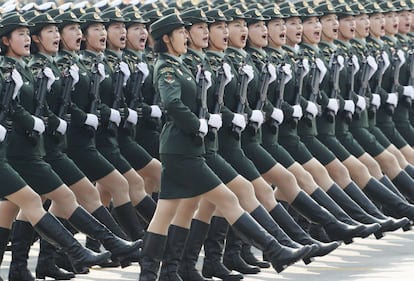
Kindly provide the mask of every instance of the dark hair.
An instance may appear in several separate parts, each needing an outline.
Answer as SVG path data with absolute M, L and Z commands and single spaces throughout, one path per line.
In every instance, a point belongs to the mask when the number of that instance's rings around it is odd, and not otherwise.
M 162 38 L 155 40 L 154 43 L 154 47 L 153 49 L 155 53 L 164 53 L 168 51 L 167 45 L 165 43 L 162 39 Z
M 8 33 L 0 37 L 0 55 L 5 56 L 8 49 L 8 46 L 4 45 L 2 39 L 2 37 L 7 37 L 5 38 L 10 39 L 11 37 L 11 32 Z
M 86 42 L 83 40 L 81 40 L 81 43 L 80 50 L 85 50 L 86 48 Z M 88 28 L 84 29 L 82 29 L 82 34 L 83 36 L 87 36 L 88 32 Z
M 39 52 L 39 49 L 33 39 L 31 39 L 30 49 L 30 53 L 33 54 L 35 54 Z M 31 38 L 33 35 L 40 36 L 41 31 L 43 28 L 39 30 L 34 33 L 31 33 L 30 36 Z

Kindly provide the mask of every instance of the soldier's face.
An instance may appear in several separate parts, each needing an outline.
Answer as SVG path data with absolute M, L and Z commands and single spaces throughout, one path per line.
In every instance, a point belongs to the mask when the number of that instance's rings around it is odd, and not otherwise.
M 370 23 L 369 16 L 365 14 L 361 15 L 355 16 L 355 21 L 356 25 L 355 32 L 355 36 L 358 38 L 365 38 L 369 35 Z
M 167 44 L 168 52 L 173 55 L 178 56 L 179 56 L 186 53 L 187 51 L 187 39 L 188 41 L 187 33 L 184 27 L 182 27 L 174 30 L 170 36 L 165 35 L 163 36 L 167 36 L 169 44 L 168 42 Z
M 269 45 L 271 45 L 274 47 L 280 47 L 286 44 L 286 32 L 287 30 L 285 22 L 283 19 L 274 19 L 269 22 L 267 26 L 268 28 L 268 37 Z
M 8 48 L 6 55 L 12 57 L 19 58 L 27 56 L 31 55 L 30 54 L 30 42 L 31 44 L 30 32 L 28 28 L 26 27 L 21 27 L 12 31 L 9 38 L 5 36 L 2 37 L 2 40 L 3 44 L 7 46 Z
M 301 19 L 298 17 L 291 17 L 293 18 L 288 18 L 286 21 L 286 29 L 287 27 L 286 36 L 286 43 L 291 46 L 294 46 L 302 41 L 303 27 Z
M 111 24 L 110 24 L 107 30 L 107 40 L 108 48 L 113 50 L 118 51 L 125 48 L 126 44 L 127 33 L 126 31 L 125 24 L 121 22 L 116 22 Z
M 33 34 L 32 39 L 37 46 L 40 52 L 51 55 L 53 55 L 57 53 L 59 49 L 60 35 L 57 26 L 53 25 L 47 25 L 40 31 L 39 35 L 34 35 Z
M 209 31 L 207 23 L 196 23 L 191 26 L 189 30 L 189 37 L 190 47 L 199 50 L 203 49 L 208 47 L 209 33 Z
M 398 13 L 399 22 L 398 31 L 399 33 L 406 34 L 411 31 L 411 23 L 412 13 L 409 11 L 402 11 Z
M 106 48 L 107 33 L 104 25 L 100 23 L 96 23 L 89 26 L 86 31 L 84 35 L 84 40 L 86 45 L 86 49 L 96 52 L 101 52 L 105 50 Z
M 390 12 L 385 14 L 385 33 L 389 35 L 394 35 L 397 33 L 398 33 L 399 22 L 399 18 L 396 12 Z
M 268 32 L 267 27 L 264 21 L 258 21 L 248 26 L 248 36 L 249 44 L 254 47 L 261 48 L 266 47 L 268 44 Z
M 385 35 L 385 19 L 383 14 L 382 13 L 378 13 L 376 14 L 372 14 L 369 19 L 370 19 L 370 35 L 374 37 L 378 38 Z
M 414 27 L 414 10 L 412 10 L 411 13 L 411 28 L 413 31 Z
M 328 14 L 330 15 L 322 16 L 320 20 L 322 28 L 322 40 L 329 42 L 331 42 L 336 39 L 338 38 L 338 33 L 339 23 L 336 14 Z
M 60 34 L 61 38 L 61 42 L 64 49 L 71 51 L 76 51 L 80 50 L 81 43 L 82 37 L 82 32 L 79 24 L 76 23 L 67 25 L 61 30 Z
M 228 48 L 229 30 L 226 22 L 219 22 L 211 25 L 210 24 L 209 33 L 209 49 L 215 51 L 223 51 Z
M 243 19 L 238 19 L 229 23 L 228 28 L 229 26 L 229 45 L 236 48 L 243 48 L 246 46 L 248 33 L 247 24 L 245 20 Z
M 314 45 L 319 43 L 321 38 L 321 25 L 318 18 L 316 17 L 310 17 L 303 21 L 303 41 L 309 44 Z
M 126 41 L 127 48 L 134 50 L 144 50 L 146 45 L 146 42 L 148 38 L 148 32 L 145 25 L 137 23 L 132 25 L 128 27 L 127 34 L 127 43 Z
M 341 40 L 349 40 L 355 37 L 356 22 L 353 16 L 347 16 L 349 17 L 342 18 L 339 22 L 339 35 L 340 33 Z

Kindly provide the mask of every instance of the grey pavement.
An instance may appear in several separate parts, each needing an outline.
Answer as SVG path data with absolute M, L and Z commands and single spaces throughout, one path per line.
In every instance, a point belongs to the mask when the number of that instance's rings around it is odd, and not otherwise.
M 324 257 L 316 258 L 315 261 L 308 265 L 304 265 L 302 261 L 288 268 L 279 275 L 271 269 L 266 269 L 257 275 L 245 275 L 244 281 L 253 281 L 287 280 L 298 281 L 374 281 L 389 280 L 410 281 L 414 280 L 414 230 L 406 232 L 399 230 L 392 233 L 387 233 L 384 238 L 377 240 L 372 236 L 365 239 L 355 239 L 355 242 L 349 245 L 342 245 L 332 253 Z M 111 280 L 138 280 L 139 270 L 139 265 L 134 265 L 124 269 L 118 268 L 112 269 L 95 267 L 91 269 L 89 275 L 77 275 L 74 281 Z M 30 252 L 29 268 L 34 272 L 38 250 L 38 243 L 35 243 Z M 6 252 L 3 263 L 0 270 L 0 274 L 3 278 L 7 278 L 9 264 L 10 262 L 10 252 Z M 198 265 L 200 269 L 203 256 L 201 252 Z M 84 242 L 84 237 L 80 235 L 76 235 L 80 240 Z M 260 252 L 256 251 L 257 256 L 260 256 Z

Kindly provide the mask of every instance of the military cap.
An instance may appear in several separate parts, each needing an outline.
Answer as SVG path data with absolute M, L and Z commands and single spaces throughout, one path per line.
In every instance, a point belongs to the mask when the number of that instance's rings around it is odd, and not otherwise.
M 336 5 L 335 10 L 337 11 L 336 15 L 337 13 L 338 18 L 343 18 L 345 17 L 358 15 L 359 13 L 355 11 L 347 4 L 341 4 L 337 6 Z
M 393 12 L 397 12 L 400 10 L 396 8 L 393 4 L 393 2 L 389 1 L 384 1 L 379 3 L 380 6 L 384 12 L 384 13 Z
M 29 28 L 33 26 L 33 24 L 27 22 L 22 15 L 16 13 L 16 14 L 11 15 L 4 18 L 0 21 L 0 26 L 1 24 L 0 31 L 0 37 L 6 35 L 10 33 L 14 30 L 21 27 L 27 27 Z
M 41 13 L 40 15 L 36 16 L 30 20 L 29 19 L 29 23 L 34 24 L 32 25 L 34 26 L 30 27 L 30 31 L 32 34 L 36 34 L 41 31 L 42 28 L 48 25 L 54 25 L 58 26 L 56 25 L 62 22 L 58 20 L 54 20 L 48 13 Z
M 20 8 L 20 12 L 24 14 L 25 13 L 31 10 L 38 10 L 37 4 L 34 2 L 30 2 L 28 3 L 22 7 Z
M 335 7 L 342 4 L 346 4 L 347 2 L 351 2 L 349 1 L 346 2 L 345 0 L 332 0 L 330 1 L 333 6 Z
M 85 13 L 94 13 L 101 14 L 102 10 L 97 7 L 93 6 L 91 7 L 84 8 Z
M 200 1 L 198 0 L 183 0 L 182 3 L 183 8 L 186 9 L 190 8 L 199 7 Z
M 204 22 L 205 23 L 213 23 L 214 21 L 214 19 L 207 17 L 205 13 L 201 9 L 197 8 L 193 8 L 193 9 L 186 11 L 180 14 L 181 17 L 183 21 L 192 23 L 193 24 Z
M 27 21 L 29 21 L 33 18 L 41 14 L 41 12 L 37 10 L 31 10 L 29 11 L 28 11 L 23 14 L 22 13 L 23 18 Z
M 406 0 L 406 3 L 410 8 L 412 11 L 414 8 L 414 0 Z
M 80 17 L 85 14 L 86 14 L 86 11 L 82 8 L 74 8 L 70 10 L 78 17 Z
M 262 14 L 270 18 L 270 20 L 282 18 L 286 18 L 289 16 L 281 13 L 279 8 L 273 7 L 271 7 L 264 10 L 263 10 Z
M 360 4 L 362 3 L 356 2 L 358 3 L 352 3 L 350 6 L 353 11 L 358 14 L 368 14 L 372 11 L 367 10 L 364 5 Z
M 59 10 L 60 9 L 64 11 L 66 11 L 73 8 L 74 6 L 75 5 L 71 2 L 66 2 L 59 6 Z
M 129 5 L 127 6 L 121 10 L 123 14 L 125 14 L 131 12 L 137 12 L 141 14 L 141 13 L 138 7 L 134 5 Z
M 248 9 L 247 5 L 245 3 L 241 2 L 235 4 L 231 4 L 231 6 L 234 8 L 239 8 L 242 12 L 246 12 Z
M 121 9 L 121 6 L 124 5 L 123 0 L 112 0 L 114 1 L 110 1 L 109 4 L 110 7 L 117 7 Z
M 180 27 L 188 26 L 192 25 L 190 24 L 192 23 L 184 22 L 178 14 L 173 13 L 173 14 L 168 15 L 158 20 L 151 24 L 150 28 L 151 30 L 151 36 L 152 36 L 154 40 L 160 39 L 164 34 L 168 34 L 172 32 L 174 30 Z
M 129 20 L 129 21 L 125 23 L 125 24 L 127 28 L 132 25 L 135 24 L 145 24 L 149 23 L 149 20 L 142 17 L 139 12 L 134 12 L 132 11 L 124 14 L 124 18 Z
M 305 1 L 299 1 L 294 3 L 295 8 L 298 10 L 305 7 L 309 7 L 310 6 L 308 2 L 309 1 L 303 0 Z
M 159 9 L 159 8 L 155 2 L 151 2 L 153 3 L 147 3 L 143 5 L 140 6 L 139 9 L 142 13 L 144 13 L 148 11 L 153 11 L 151 10 Z
M 233 8 L 229 3 L 224 3 L 217 6 L 214 6 L 215 9 L 219 9 L 219 10 L 223 11 Z
M 214 19 L 215 22 L 220 22 L 224 21 L 225 22 L 229 22 L 233 20 L 233 18 L 231 17 L 225 16 L 223 12 L 221 10 L 217 9 L 213 9 L 211 10 L 210 10 L 205 13 L 206 15 L 207 16 L 213 19 Z
M 280 13 L 288 15 L 288 18 L 293 17 L 300 17 L 301 15 L 297 10 L 294 5 L 293 3 L 289 2 L 285 2 L 280 5 Z
M 230 0 L 216 0 L 212 3 L 217 6 L 224 4 L 230 4 Z
M 403 0 L 398 0 L 400 1 L 395 1 L 391 3 L 395 6 L 393 7 L 395 7 L 400 11 L 407 11 L 411 10 L 411 8 L 407 3 L 407 2 Z
M 309 6 L 298 9 L 298 13 L 299 13 L 301 18 L 304 19 L 311 17 L 319 17 L 323 15 L 322 13 L 316 11 L 311 7 Z
M 379 5 L 377 2 L 370 2 L 365 5 L 366 10 L 370 13 L 367 14 L 385 13 L 384 12 L 384 11 Z
M 54 18 L 59 15 L 63 13 L 64 11 L 59 8 L 54 8 L 56 9 L 51 9 L 47 11 L 48 14 L 53 18 Z
M 155 9 L 142 14 L 142 17 L 147 20 L 149 20 L 149 24 L 153 23 L 154 22 L 162 17 L 163 17 L 163 13 L 158 9 Z
M 279 5 L 273 2 L 274 3 L 268 3 L 264 5 L 263 4 L 263 9 L 274 8 L 279 9 L 280 11 L 280 9 Z
M 182 1 L 178 0 L 174 1 L 176 2 L 170 2 L 168 5 L 169 8 L 175 8 L 180 11 L 184 10 L 184 6 L 182 5 Z
M 333 5 L 329 2 L 325 2 L 320 4 L 313 9 L 317 12 L 319 12 L 323 14 L 323 15 L 336 14 L 337 11 L 335 9 Z
M 117 7 L 111 7 L 111 8 L 106 10 L 106 11 L 101 14 L 102 19 L 107 19 L 108 21 L 104 24 L 107 26 L 108 26 L 113 23 L 117 22 L 121 22 L 125 23 L 129 21 L 129 19 L 123 18 L 121 10 Z
M 266 21 L 270 20 L 270 17 L 266 16 L 265 16 L 257 9 L 253 9 L 245 12 L 245 16 L 246 15 L 250 16 L 246 21 L 248 25 L 258 21 Z
M 173 7 L 169 8 L 162 10 L 162 13 L 164 16 L 172 14 L 180 14 L 179 10 L 177 8 Z
M 58 28 L 61 29 L 67 25 L 76 23 L 79 24 L 83 22 L 71 11 L 67 11 L 59 15 L 54 18 L 56 21 L 60 21 L 62 23 L 57 24 Z
M 46 11 L 50 9 L 54 9 L 58 7 L 57 6 L 55 2 L 49 1 L 51 2 L 46 2 L 39 5 L 37 5 L 37 9 L 40 11 Z
M 90 25 L 98 23 L 100 23 L 104 24 L 108 22 L 108 20 L 100 17 L 99 14 L 95 13 L 86 13 L 79 18 L 82 22 L 80 25 L 82 30 L 83 30 L 87 29 Z
M 92 6 L 97 8 L 98 8 L 98 9 L 103 11 L 104 10 L 109 7 L 110 7 L 109 2 L 109 0 L 102 0 L 97 2 Z
M 232 9 L 228 9 L 222 12 L 225 14 L 223 15 L 233 18 L 233 20 L 238 19 L 247 19 L 251 18 L 251 16 L 243 13 L 239 8 L 230 8 Z

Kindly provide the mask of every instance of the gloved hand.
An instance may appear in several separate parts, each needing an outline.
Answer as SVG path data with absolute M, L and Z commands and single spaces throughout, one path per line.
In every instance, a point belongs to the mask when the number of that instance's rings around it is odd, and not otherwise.
M 46 66 L 43 70 L 43 73 L 46 78 L 47 76 L 47 90 L 50 91 L 52 86 L 56 79 L 56 78 L 51 68 L 47 67 Z
M 384 73 L 389 66 L 390 64 L 390 62 L 388 54 L 384 51 L 383 51 L 381 55 L 384 62 L 384 68 L 382 74 Z
M 205 119 L 199 119 L 200 123 L 199 130 L 198 130 L 204 137 L 207 134 L 208 130 L 207 120 Z
M 252 121 L 258 124 L 258 128 L 259 127 L 263 124 L 264 120 L 263 112 L 260 110 L 252 110 L 251 116 L 250 117 L 250 121 Z
M 39 118 L 33 115 L 32 116 L 32 117 L 34 121 L 34 123 L 33 130 L 40 134 L 42 134 L 45 130 L 45 125 L 42 119 Z
M 293 109 L 292 117 L 299 119 L 301 119 L 303 115 L 302 108 L 300 105 L 295 105 L 294 104 Z
M 77 65 L 76 64 L 72 64 L 74 65 L 71 65 L 69 69 L 69 73 L 73 80 L 72 85 L 72 89 L 79 81 L 79 69 Z
M 123 73 L 123 85 L 126 86 L 128 80 L 131 74 L 128 64 L 123 61 L 122 60 L 119 64 L 120 71 Z
M 358 72 L 360 68 L 358 59 L 356 55 L 352 55 L 351 59 L 354 67 L 353 74 L 354 75 Z
M 345 100 L 344 103 L 345 101 L 344 106 L 344 110 L 352 113 L 352 115 L 355 111 L 355 105 L 353 101 L 354 100 Z
M 101 63 L 99 63 L 98 66 L 98 72 L 100 77 L 100 81 L 101 83 L 104 79 L 105 81 L 106 75 L 105 68 L 103 64 Z
M 132 125 L 136 125 L 138 121 L 138 115 L 137 111 L 136 111 L 132 109 L 128 108 L 128 115 L 127 120 L 128 122 L 134 124 Z
M 248 82 L 249 82 L 254 78 L 254 74 L 253 67 L 250 65 L 246 65 L 248 64 L 241 66 L 241 71 L 247 75 L 248 77 Z
M 222 67 L 223 67 L 224 74 L 226 78 L 225 81 L 225 85 L 226 85 L 230 82 L 231 82 L 232 79 L 234 75 L 232 74 L 230 65 L 227 63 L 223 63 Z
M 211 72 L 207 70 L 204 70 L 204 76 L 207 82 L 206 89 L 207 87 L 207 89 L 211 87 L 212 83 L 211 78 Z M 198 70 L 196 74 L 196 82 L 199 83 L 201 72 L 201 66 L 199 66 L 201 65 L 197 66 Z
M 372 94 L 371 103 L 374 106 L 378 109 L 381 103 L 381 99 L 379 94 Z
M 232 120 L 232 123 L 236 126 L 242 129 L 243 130 L 245 129 L 246 125 L 246 120 L 244 116 L 244 115 L 236 113 L 234 113 L 234 116 Z
M 271 118 L 275 120 L 279 125 L 282 124 L 282 123 L 284 119 L 284 114 L 282 110 L 278 108 L 274 108 L 272 114 L 271 113 Z
M 151 106 L 151 111 L 150 116 L 154 118 L 161 118 L 162 114 L 162 112 L 159 106 L 157 105 L 151 105 L 150 108 Z
M 210 114 L 209 120 L 208 121 L 208 125 L 217 129 L 218 131 L 222 126 L 222 118 L 220 114 Z
M 3 142 L 5 139 L 7 133 L 7 129 L 5 127 L 0 124 L 0 142 Z
M 143 62 L 141 62 L 137 64 L 137 67 L 142 74 L 143 74 L 142 83 L 144 83 L 145 79 L 148 77 L 149 73 L 149 69 L 147 64 Z
M 374 75 L 378 68 L 378 65 L 374 57 L 369 55 L 366 59 L 367 61 L 367 63 L 370 69 L 369 70 L 369 76 L 368 80 L 370 80 L 373 75 Z
M 271 63 L 270 63 L 268 64 L 267 65 L 267 71 L 268 71 L 270 75 L 269 84 L 276 80 L 277 77 L 276 70 L 275 66 Z
M 109 119 L 110 121 L 115 123 L 118 127 L 121 121 L 121 118 L 119 110 L 118 110 L 111 108 L 110 111 L 110 115 Z
M 303 76 L 307 76 L 305 75 L 308 74 L 310 70 L 309 60 L 307 58 L 303 58 L 302 62 L 304 70 L 303 75 Z
M 15 69 L 13 69 L 11 74 L 11 78 L 15 84 L 15 88 L 14 90 L 12 99 L 14 100 L 18 94 L 23 84 L 23 80 L 22 77 L 19 72 Z
M 59 124 L 57 128 L 56 127 L 56 131 L 60 133 L 62 135 L 64 135 L 66 133 L 67 129 L 67 122 L 64 120 L 60 118 L 58 118 L 59 120 Z
M 406 61 L 405 55 L 403 50 L 399 49 L 397 52 L 397 56 L 398 56 L 400 62 L 399 63 L 399 67 L 401 67 Z
M 285 80 L 283 81 L 285 85 L 292 79 L 292 74 L 291 65 L 289 64 L 284 64 L 282 67 L 283 72 L 284 70 L 285 76 Z
M 358 98 L 356 106 L 362 111 L 366 109 L 366 99 L 363 97 L 359 95 L 357 95 L 357 99 Z
M 414 87 L 412 86 L 404 86 L 403 95 L 406 96 L 410 97 L 410 99 L 413 99 L 414 97 Z
M 96 131 L 99 123 L 98 120 L 98 118 L 95 114 L 91 114 L 89 113 L 88 112 L 87 117 L 84 123 L 85 124 L 89 126 L 94 128 Z
M 334 112 L 335 114 L 336 115 L 339 109 L 339 107 L 338 100 L 333 98 L 332 98 L 328 100 L 327 108 Z
M 327 71 L 327 69 L 324 63 L 320 58 L 316 58 L 315 61 L 316 66 L 320 72 L 319 81 L 320 84 L 322 82 L 325 75 Z
M 317 106 L 314 102 L 308 101 L 307 103 L 306 112 L 310 113 L 313 117 L 316 117 L 317 113 L 318 115 L 318 110 Z
M 336 62 L 339 66 L 339 71 L 341 71 L 342 70 L 344 66 L 344 62 L 345 60 L 343 56 L 342 55 L 338 55 L 332 54 L 332 55 L 329 62 L 329 66 L 331 69 L 333 64 L 333 60 L 337 59 L 336 60 Z
M 387 97 L 386 103 L 396 106 L 398 102 L 398 94 L 396 93 L 389 93 Z

